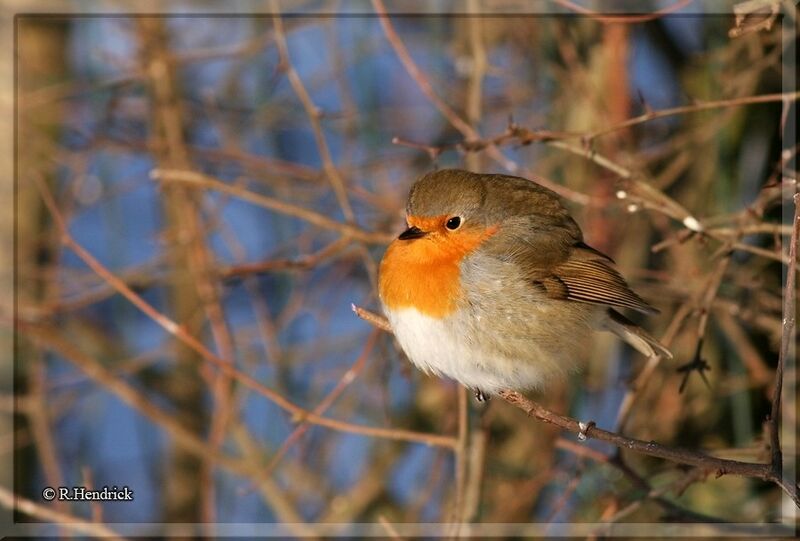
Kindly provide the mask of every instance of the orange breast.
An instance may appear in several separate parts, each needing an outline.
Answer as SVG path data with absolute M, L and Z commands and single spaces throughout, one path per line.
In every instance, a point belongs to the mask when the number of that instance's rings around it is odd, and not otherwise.
M 458 301 L 462 294 L 460 279 L 460 264 L 464 257 L 474 250 L 489 236 L 494 233 L 495 228 L 481 231 L 433 231 L 425 238 L 413 240 L 395 240 L 389 246 L 380 265 L 379 294 L 383 303 L 388 309 L 413 308 L 428 316 L 439 318 L 445 317 L 456 309 Z

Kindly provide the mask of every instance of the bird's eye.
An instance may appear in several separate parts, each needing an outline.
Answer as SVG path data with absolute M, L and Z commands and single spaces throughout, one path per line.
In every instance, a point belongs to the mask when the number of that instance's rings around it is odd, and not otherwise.
M 445 225 L 447 229 L 453 231 L 458 229 L 462 223 L 462 219 L 458 216 L 455 216 L 448 219 Z

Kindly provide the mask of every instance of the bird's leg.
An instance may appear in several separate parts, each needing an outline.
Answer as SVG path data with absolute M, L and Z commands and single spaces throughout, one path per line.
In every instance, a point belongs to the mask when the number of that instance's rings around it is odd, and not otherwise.
M 480 389 L 476 388 L 475 390 L 474 388 L 474 395 L 477 401 L 480 402 L 485 402 L 489 400 L 490 396 L 486 394 Z

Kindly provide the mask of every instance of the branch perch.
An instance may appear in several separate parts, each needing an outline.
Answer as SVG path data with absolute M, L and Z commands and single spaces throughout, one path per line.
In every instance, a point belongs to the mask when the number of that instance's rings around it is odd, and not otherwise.
M 529 416 L 579 435 L 581 440 L 590 438 L 608 442 L 620 448 L 682 464 L 694 466 L 713 473 L 718 477 L 727 474 L 760 479 L 777 484 L 800 508 L 800 501 L 797 486 L 784 482 L 779 471 L 774 468 L 772 463 L 751 463 L 714 457 L 701 452 L 666 446 L 652 441 L 648 442 L 632 438 L 596 427 L 593 423 L 584 424 L 572 418 L 555 413 L 514 391 L 504 390 L 499 393 L 500 397 L 525 412 Z M 354 312 L 360 317 L 376 327 L 389 331 L 390 327 L 387 320 L 377 314 L 353 305 Z

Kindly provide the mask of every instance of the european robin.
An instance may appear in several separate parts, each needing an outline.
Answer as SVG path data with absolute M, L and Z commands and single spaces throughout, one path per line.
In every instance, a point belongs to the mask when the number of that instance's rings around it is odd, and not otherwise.
M 449 377 L 474 390 L 479 401 L 503 389 L 522 391 L 541 387 L 549 380 L 578 367 L 579 350 L 595 330 L 610 330 L 646 356 L 672 356 L 659 342 L 613 308 L 627 308 L 650 314 L 656 311 L 633 291 L 614 268 L 612 259 L 583 242 L 582 230 L 553 192 L 525 178 L 494 174 L 477 174 L 452 168 L 426 174 L 412 186 L 406 206 L 408 228 L 389 245 L 380 266 L 379 293 L 383 308 L 401 347 L 413 363 L 423 371 Z

